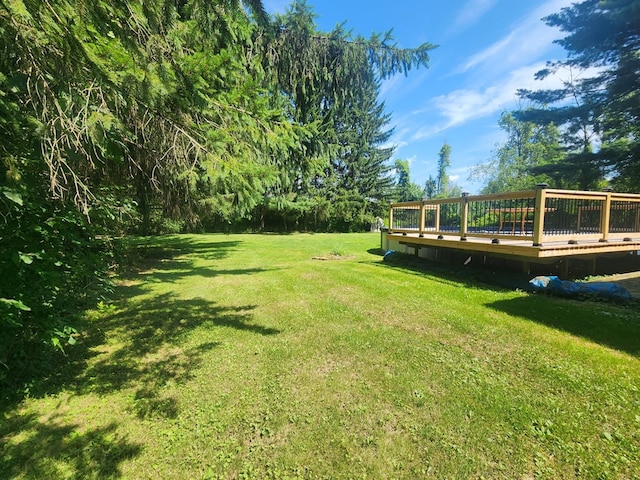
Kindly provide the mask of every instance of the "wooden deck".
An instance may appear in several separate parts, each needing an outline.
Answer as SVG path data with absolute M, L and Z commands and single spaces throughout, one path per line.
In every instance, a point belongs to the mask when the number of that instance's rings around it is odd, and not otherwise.
M 438 252 L 457 252 L 516 260 L 522 263 L 525 270 L 532 264 L 562 263 L 563 273 L 568 273 L 571 258 L 591 261 L 594 274 L 596 259 L 611 256 L 633 255 L 637 258 L 640 251 L 640 195 L 597 192 L 540 189 L 492 195 L 465 196 L 449 199 L 426 200 L 391 205 L 388 232 L 384 233 L 381 247 L 426 257 L 438 256 Z
M 434 236 L 426 235 L 421 237 L 417 234 L 386 233 L 387 242 L 419 249 L 424 247 L 441 248 L 489 254 L 497 254 L 516 257 L 529 260 L 539 260 L 580 255 L 588 255 L 633 252 L 640 251 L 640 238 L 627 241 L 614 241 L 602 242 L 595 240 L 588 240 L 572 243 L 557 241 L 534 247 L 530 241 L 520 240 L 502 240 L 498 243 L 492 243 L 492 239 L 486 238 L 467 237 L 466 241 L 462 241 L 459 236 Z

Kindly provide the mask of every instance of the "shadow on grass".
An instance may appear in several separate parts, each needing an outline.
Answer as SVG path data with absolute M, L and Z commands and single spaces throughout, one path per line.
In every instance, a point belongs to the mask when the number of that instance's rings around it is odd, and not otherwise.
M 394 254 L 376 265 L 406 272 L 418 276 L 427 277 L 433 281 L 449 285 L 458 284 L 462 287 L 489 290 L 503 289 L 532 291 L 533 289 L 528 282 L 530 276 L 517 272 L 499 271 L 488 268 L 465 266 L 463 262 L 455 263 L 442 263 L 436 262 L 412 255 L 402 254 Z
M 54 415 L 44 419 L 38 418 L 33 414 L 22 414 L 18 413 L 8 418 L 4 418 L 0 430 L 0 437 L 2 445 L 0 456 L 0 478 L 31 478 L 35 479 L 54 478 L 87 479 L 122 478 L 121 462 L 139 455 L 142 446 L 117 433 L 117 424 L 113 423 L 97 428 L 87 429 L 79 424 L 62 422 Z M 8 441 L 4 440 L 16 432 L 20 432 Z
M 640 358 L 640 302 L 635 301 L 625 305 L 619 305 L 608 310 L 606 301 L 598 302 L 589 299 L 583 303 L 560 298 L 538 294 L 499 301 L 486 305 L 490 308 L 518 317 L 522 317 L 623 352 Z M 491 290 L 504 289 L 534 290 L 528 282 L 530 276 L 518 272 L 494 271 L 490 269 L 467 267 L 463 265 L 441 264 L 408 255 L 398 255 L 389 261 L 381 262 L 376 265 L 428 278 L 439 283 Z M 560 310 L 560 306 L 568 307 Z
M 246 275 L 260 273 L 269 270 L 260 268 L 236 269 L 215 269 L 215 262 L 226 257 L 232 251 L 241 245 L 242 241 L 233 241 L 221 240 L 217 242 L 210 242 L 198 241 L 198 237 L 189 236 L 185 237 L 178 236 L 156 239 L 138 239 L 130 240 L 124 249 L 126 251 L 124 263 L 120 265 L 120 279 L 125 282 L 133 279 L 147 283 L 174 283 L 185 277 L 199 276 L 205 278 L 212 278 L 225 275 Z M 194 256 L 201 260 L 207 260 L 211 266 L 195 266 Z M 131 297 L 144 291 L 131 289 L 124 294 Z
M 180 261 L 175 260 L 167 262 L 163 262 L 157 265 L 153 270 L 140 272 L 135 276 L 147 283 L 174 283 L 187 276 L 199 276 L 205 278 L 212 278 L 225 275 L 249 275 L 268 271 L 268 269 L 257 268 L 251 269 L 238 269 L 216 270 L 206 267 L 194 267 L 189 260 Z M 126 279 L 132 278 L 130 275 L 122 278 Z
M 202 241 L 198 236 L 183 236 L 178 235 L 162 237 L 131 237 L 118 240 L 116 250 L 118 252 L 117 261 L 121 275 L 130 275 L 152 267 L 157 268 L 159 262 L 171 265 L 172 261 L 179 257 L 196 254 L 198 258 L 214 262 L 224 258 L 242 244 L 242 241 L 230 240 L 224 240 L 225 237 L 219 237 L 219 241 Z M 179 260 L 176 265 L 183 265 L 190 262 Z
M 109 331 L 122 342 L 118 348 L 103 355 L 83 372 L 78 385 L 80 392 L 92 391 L 104 394 L 133 386 L 139 386 L 144 398 L 148 398 L 170 381 L 183 382 L 192 378 L 192 373 L 199 365 L 203 353 L 216 347 L 218 343 L 203 343 L 194 348 L 183 348 L 184 342 L 194 329 L 228 328 L 260 335 L 275 335 L 280 331 L 251 322 L 251 312 L 255 307 L 250 305 L 241 307 L 223 307 L 202 299 L 180 299 L 171 294 L 164 294 L 147 301 L 136 303 L 100 321 L 100 327 Z
M 237 332 L 269 336 L 278 334 L 280 330 L 257 324 L 251 320 L 255 305 L 226 306 L 201 298 L 186 299 L 173 292 L 141 299 L 135 297 L 149 293 L 149 282 L 174 282 L 187 276 L 244 275 L 259 273 L 260 269 L 215 270 L 215 260 L 222 258 L 240 242 L 200 243 L 179 239 L 170 239 L 169 250 L 161 246 L 150 256 L 144 256 L 143 269 L 131 269 L 123 276 L 124 280 L 114 293 L 113 305 L 103 306 L 102 311 L 84 324 L 76 345 L 68 347 L 64 362 L 53 362 L 31 381 L 28 395 L 34 398 L 47 396 L 66 391 L 75 394 L 122 395 L 128 412 L 141 419 L 154 420 L 175 418 L 180 412 L 180 405 L 167 386 L 183 384 L 193 377 L 207 352 L 220 346 L 219 342 L 203 340 L 199 343 L 193 341 L 193 332 L 197 330 L 226 329 Z M 0 478 L 119 478 L 122 462 L 138 455 L 142 447 L 121 433 L 118 421 L 100 426 L 83 424 L 81 419 L 53 412 L 44 418 L 20 410 L 18 398 L 3 405 L 0 411 Z M 185 252 L 196 253 L 211 259 L 211 268 L 193 268 Z
M 585 300 L 584 304 L 559 298 L 554 298 L 544 295 L 531 296 L 498 301 L 488 304 L 488 307 L 514 316 L 521 317 L 599 344 L 627 353 L 636 357 L 640 357 L 640 315 L 637 304 L 629 304 L 623 307 L 607 309 L 605 303 L 597 303 Z M 560 310 L 560 306 L 568 307 Z

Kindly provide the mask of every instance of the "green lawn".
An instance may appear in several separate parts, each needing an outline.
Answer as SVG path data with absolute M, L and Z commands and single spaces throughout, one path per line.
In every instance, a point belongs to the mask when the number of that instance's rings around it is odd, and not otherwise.
M 378 234 L 302 234 L 294 235 L 213 235 L 160 237 L 144 241 L 136 271 L 120 276 L 114 298 L 89 314 L 76 346 L 70 347 L 68 373 L 35 384 L 30 398 L 4 411 L 0 429 L 0 478 L 117 478 L 140 479 L 261 478 L 474 478 L 640 478 L 640 313 L 636 307 L 599 302 L 574 301 L 499 289 L 447 268 L 419 270 L 381 262 Z

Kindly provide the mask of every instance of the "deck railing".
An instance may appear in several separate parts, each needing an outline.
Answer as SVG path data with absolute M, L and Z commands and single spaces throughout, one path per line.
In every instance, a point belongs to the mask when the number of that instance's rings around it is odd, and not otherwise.
M 399 233 L 444 236 L 458 235 L 463 241 L 470 237 L 490 238 L 497 244 L 501 239 L 528 240 L 535 246 L 552 241 L 568 241 L 574 243 L 580 240 L 617 241 L 628 241 L 635 237 L 640 237 L 640 195 L 605 191 L 601 192 L 579 191 L 538 188 L 533 190 L 487 195 L 464 195 L 455 198 L 439 199 L 424 199 L 420 201 L 397 203 L 390 205 L 389 224 L 389 233 Z

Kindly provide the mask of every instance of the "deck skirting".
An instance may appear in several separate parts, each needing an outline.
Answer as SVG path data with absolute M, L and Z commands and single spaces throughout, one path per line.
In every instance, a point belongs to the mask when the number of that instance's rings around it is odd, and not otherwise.
M 629 271 L 629 266 L 635 265 L 635 269 L 640 269 L 640 240 L 602 242 L 595 240 L 581 241 L 577 243 L 560 242 L 550 243 L 540 246 L 533 246 L 530 240 L 503 240 L 494 244 L 490 238 L 467 237 L 466 241 L 461 241 L 459 236 L 431 236 L 427 235 L 391 233 L 381 232 L 381 249 L 385 251 L 392 250 L 407 254 L 412 254 L 425 259 L 441 262 L 454 262 L 474 260 L 473 265 L 478 263 L 477 256 L 482 264 L 495 264 L 491 259 L 510 264 L 512 269 L 514 265 L 525 273 L 535 271 L 560 274 L 562 278 L 569 278 L 573 274 L 592 275 L 597 273 L 599 264 L 603 264 L 605 259 L 629 255 L 633 255 L 632 261 L 622 260 L 622 268 L 618 271 Z

